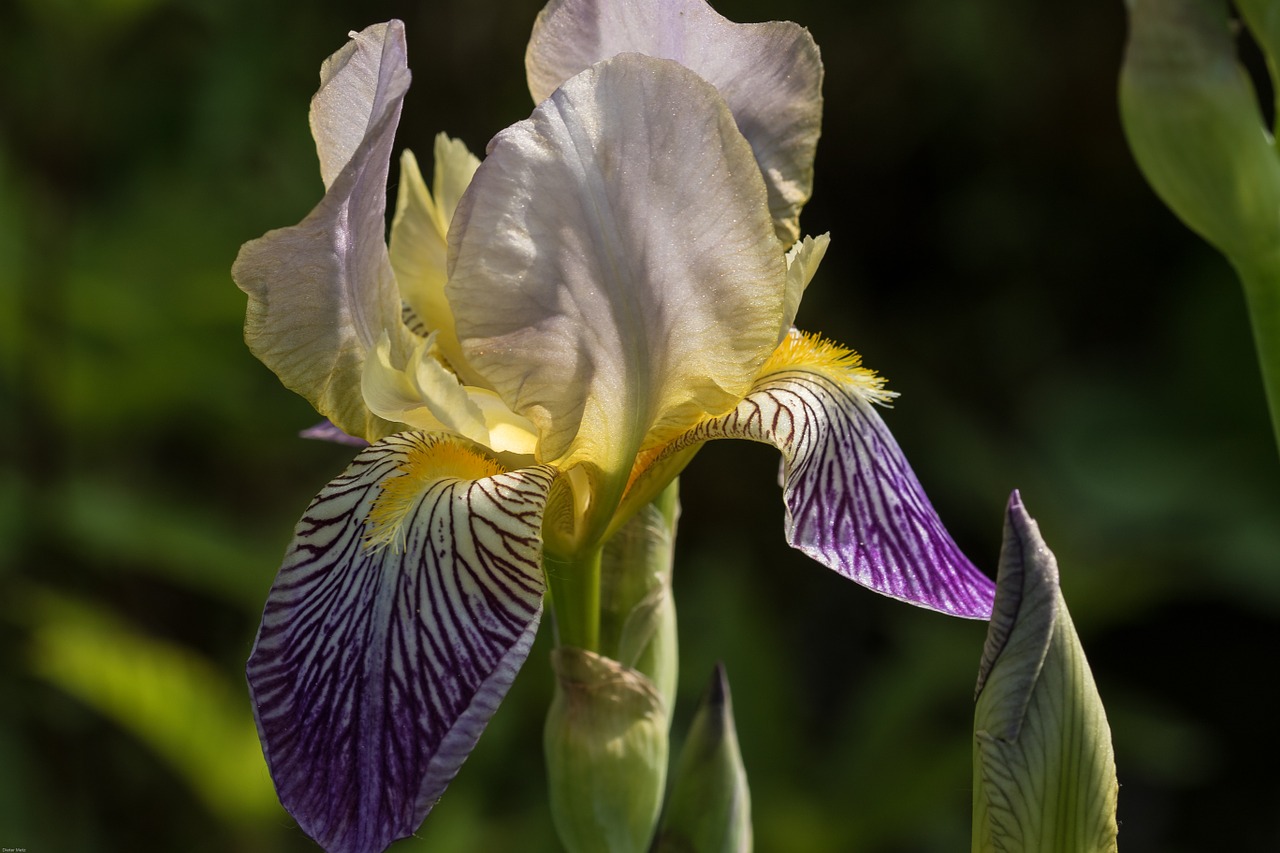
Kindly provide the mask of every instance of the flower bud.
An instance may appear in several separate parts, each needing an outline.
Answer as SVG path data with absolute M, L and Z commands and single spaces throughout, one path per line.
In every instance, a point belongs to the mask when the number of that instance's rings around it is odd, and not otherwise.
M 717 665 L 709 687 L 694 717 L 677 765 L 654 853 L 748 853 L 752 847 L 749 789 L 737 739 L 727 679 L 722 665 Z
M 556 689 L 543 734 L 553 818 L 561 840 L 570 853 L 641 853 L 648 849 L 659 812 L 666 776 L 668 745 L 668 714 L 665 702 L 649 678 L 602 655 L 563 645 L 551 653 Z
M 1120 80 L 1120 108 L 1125 132 L 1138 164 L 1157 194 L 1183 221 L 1239 264 L 1261 253 L 1273 254 L 1280 241 L 1280 170 L 1250 78 L 1237 61 L 1228 22 L 1226 4 L 1220 0 L 1129 0 L 1130 33 Z
M 1110 731 L 1099 695 L 1059 587 L 1057 563 L 1015 491 L 1008 508 L 993 612 L 978 678 L 975 716 L 973 852 L 978 853 L 1114 853 L 1116 849 L 1116 816 L 1117 785 Z
M 676 526 L 679 513 L 678 481 L 674 480 L 655 500 L 642 508 L 605 543 L 602 558 L 601 581 L 601 652 L 626 666 L 641 672 L 651 680 L 669 709 L 674 708 L 678 663 L 676 614 L 672 586 L 672 571 Z

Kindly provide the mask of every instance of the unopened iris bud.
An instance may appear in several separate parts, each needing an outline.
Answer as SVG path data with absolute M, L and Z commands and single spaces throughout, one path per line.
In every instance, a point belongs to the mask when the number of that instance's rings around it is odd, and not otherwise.
M 665 701 L 647 676 L 603 656 L 577 648 L 562 646 L 551 652 L 557 684 L 544 732 L 544 740 L 552 813 L 559 836 L 569 853 L 641 853 L 649 848 L 665 785 L 668 750 L 668 714 Z
M 973 852 L 983 853 L 1115 853 L 1117 785 L 1110 732 L 1101 700 L 1061 593 L 1056 561 L 1015 491 L 1008 506 L 994 607 L 978 679 L 975 718 Z
M 748 853 L 752 847 L 749 788 L 736 733 L 727 679 L 723 667 L 717 664 L 709 687 L 694 717 L 675 771 L 672 787 L 654 853 Z
M 673 480 L 655 500 L 643 507 L 606 542 L 602 556 L 601 587 L 601 651 L 609 657 L 645 675 L 656 687 L 670 710 L 674 705 L 678 666 L 677 629 L 674 597 L 672 593 L 672 569 L 677 520 L 679 515 L 678 480 Z
M 1185 223 L 1230 257 L 1237 266 L 1260 254 L 1274 254 L 1280 242 L 1280 169 L 1251 80 L 1237 61 L 1224 1 L 1218 0 L 1129 0 L 1130 33 L 1120 80 L 1120 106 L 1125 132 L 1138 164 L 1158 195 Z

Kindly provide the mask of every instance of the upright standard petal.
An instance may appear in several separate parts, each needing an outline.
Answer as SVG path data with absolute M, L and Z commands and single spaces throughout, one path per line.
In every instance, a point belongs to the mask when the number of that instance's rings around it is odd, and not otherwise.
M 231 271 L 237 285 L 249 295 L 245 334 L 250 349 L 291 389 L 308 399 L 318 411 L 346 433 L 371 440 L 393 431 L 391 425 L 369 412 L 360 393 L 363 363 L 385 330 L 400 361 L 405 358 L 411 337 L 400 319 L 400 301 L 385 242 L 386 185 L 394 133 L 409 80 L 403 26 L 397 20 L 353 34 L 352 41 L 323 64 L 321 86 L 312 103 L 312 125 L 327 191 L 321 203 L 298 225 L 273 231 L 243 246 Z
M 416 829 L 466 758 L 528 653 L 540 616 L 543 591 L 539 530 L 552 472 L 542 467 L 502 474 L 495 463 L 458 444 L 405 432 L 363 450 L 347 471 L 324 488 L 304 515 L 269 596 L 247 673 L 264 750 L 280 799 L 304 830 L 332 853 L 378 851 Z
M 750 394 L 729 414 L 706 420 L 644 463 L 665 477 L 672 473 L 662 462 L 703 441 L 720 438 L 743 438 L 772 444 L 782 452 L 787 538 L 790 545 L 855 582 L 888 596 L 956 616 L 985 619 L 990 616 L 995 585 L 964 556 L 939 519 L 902 452 L 871 404 L 892 397 L 853 352 L 794 331 L 766 364 Z M 631 490 L 643 494 L 649 487 L 640 473 Z
M 789 21 L 739 25 L 719 15 L 703 0 L 552 0 L 537 17 L 526 55 L 527 80 L 535 102 L 541 102 L 567 79 L 598 61 L 629 51 L 680 62 L 716 86 L 728 103 L 740 129 L 750 143 L 768 187 L 769 203 L 779 238 L 788 246 L 799 237 L 798 214 L 812 192 L 814 156 L 821 123 L 823 69 L 818 49 L 807 30 Z
M 777 341 L 787 275 L 782 247 L 772 232 L 763 184 L 749 149 L 716 89 L 677 63 L 628 53 L 592 67 L 568 82 L 524 120 L 496 136 L 453 220 L 448 294 L 465 355 L 515 411 L 531 420 L 540 432 L 539 459 L 566 467 L 585 462 L 593 479 L 595 507 L 607 518 L 638 452 L 660 432 L 677 434 L 706 414 L 721 414 L 741 399 Z

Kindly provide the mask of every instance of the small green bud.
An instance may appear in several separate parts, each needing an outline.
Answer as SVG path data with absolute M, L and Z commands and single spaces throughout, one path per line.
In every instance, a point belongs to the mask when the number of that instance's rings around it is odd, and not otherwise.
M 649 848 L 665 785 L 668 750 L 668 712 L 662 697 L 647 676 L 603 656 L 577 648 L 562 646 L 551 653 L 557 685 L 543 734 L 553 819 L 562 842 L 570 853 L 641 853 Z
M 717 664 L 710 685 L 694 717 L 679 759 L 654 853 L 749 853 L 752 847 L 749 788 L 739 749 L 727 679 L 723 667 Z
M 1061 593 L 1056 562 L 1015 492 L 1008 506 L 993 612 L 978 678 L 975 716 L 973 852 L 981 853 L 1115 853 L 1117 784 L 1110 733 L 1102 703 Z
M 1252 83 L 1237 60 L 1223 0 L 1128 0 L 1130 31 L 1119 87 L 1121 114 L 1126 136 L 1140 168 L 1158 195 L 1186 224 L 1230 257 L 1237 265 L 1256 255 L 1272 255 L 1280 243 L 1280 168 Z

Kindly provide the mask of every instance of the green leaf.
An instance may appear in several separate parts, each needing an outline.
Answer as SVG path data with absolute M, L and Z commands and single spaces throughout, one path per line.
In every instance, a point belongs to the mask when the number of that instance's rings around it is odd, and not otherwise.
M 1280 169 L 1250 77 L 1237 61 L 1225 3 L 1220 0 L 1129 0 L 1130 33 L 1120 80 L 1119 95 L 1124 129 L 1137 162 L 1157 194 L 1189 226 L 1239 264 L 1256 255 L 1272 256 L 1280 242 Z
M 200 656 L 175 644 L 143 634 L 99 608 L 45 591 L 33 595 L 29 612 L 35 620 L 28 657 L 34 673 L 109 718 L 149 746 L 181 776 L 214 814 L 231 823 L 251 823 L 282 815 L 259 746 L 248 700 L 242 689 Z

